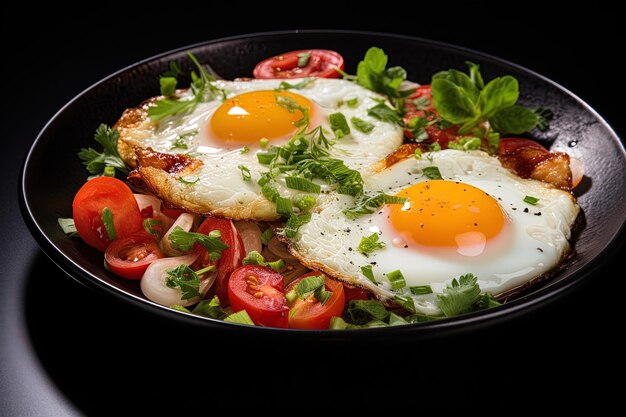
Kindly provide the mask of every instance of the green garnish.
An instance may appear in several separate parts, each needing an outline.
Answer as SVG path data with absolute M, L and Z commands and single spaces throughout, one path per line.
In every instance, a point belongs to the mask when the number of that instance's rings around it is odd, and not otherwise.
M 553 119 L 554 115 L 551 109 L 540 107 L 533 109 L 533 111 L 537 117 L 537 128 L 541 131 L 546 131 L 549 127 L 549 122 Z
M 115 177 L 115 168 L 111 166 L 105 166 L 103 172 L 103 176 L 114 177 Z
M 188 148 L 188 141 L 199 133 L 195 130 L 178 136 L 172 143 L 170 150 L 180 149 L 187 150 Z
M 429 125 L 433 122 L 429 122 L 428 119 L 420 117 L 412 117 L 407 124 L 406 128 L 413 136 L 412 141 L 418 143 L 428 139 L 429 136 L 425 129 Z
M 79 236 L 73 218 L 58 218 L 58 223 L 59 225 L 62 229 L 65 234 L 69 237 L 77 237 Z
M 350 133 L 350 128 L 345 117 L 341 112 L 337 112 L 329 115 L 329 119 L 331 127 L 331 129 L 334 133 L 336 138 L 339 139 Z
M 354 127 L 358 130 L 363 133 L 367 133 L 371 132 L 374 128 L 375 126 L 372 124 L 366 121 L 355 116 L 351 118 L 351 122 Z
M 498 77 L 485 84 L 480 73 L 478 65 L 470 62 L 466 62 L 469 68 L 469 76 L 462 72 L 452 69 L 434 74 L 431 80 L 433 103 L 442 118 L 451 123 L 460 125 L 459 134 L 469 133 L 487 120 L 494 130 L 502 134 L 519 134 L 529 131 L 538 125 L 539 119 L 534 111 L 516 104 L 519 96 L 519 85 L 517 80 L 511 76 Z
M 285 197 L 277 196 L 275 201 L 276 205 L 276 209 L 277 213 L 284 217 L 288 218 L 291 216 L 292 212 L 292 203 L 290 198 Z
M 375 106 L 368 109 L 368 115 L 383 121 L 394 124 L 404 127 L 404 123 L 402 118 L 400 114 L 395 110 L 383 103 L 380 103 Z
M 535 205 L 539 202 L 540 199 L 535 197 L 526 195 L 523 200 L 525 202 L 529 204 L 534 206 Z
M 212 100 L 218 97 L 225 98 L 226 94 L 224 90 L 220 89 L 213 84 L 215 79 L 197 60 L 193 54 L 189 52 L 188 55 L 190 59 L 195 65 L 198 73 L 191 71 L 191 84 L 190 86 L 193 97 L 187 100 L 164 98 L 156 101 L 154 106 L 148 108 L 148 117 L 154 121 L 158 121 L 166 117 L 174 115 L 179 113 L 193 110 L 198 103 Z M 171 88 L 169 81 L 167 88 Z
M 303 80 L 296 84 L 291 84 L 285 81 L 283 81 L 278 85 L 280 86 L 274 90 L 276 91 L 283 91 L 293 89 L 302 89 L 306 87 L 314 81 L 314 78 L 304 78 Z
M 315 206 L 317 202 L 316 198 L 310 195 L 303 194 L 299 194 L 291 198 L 294 205 L 298 208 L 302 210 L 307 210 Z
M 303 67 L 307 65 L 308 64 L 311 57 L 311 52 L 309 51 L 306 52 L 297 54 L 298 58 L 297 66 L 299 67 Z
M 265 245 L 267 245 L 274 235 L 274 231 L 273 230 L 271 227 L 268 227 L 261 235 L 262 244 Z
M 358 64 L 356 80 L 358 84 L 368 89 L 388 96 L 392 98 L 399 98 L 406 97 L 412 93 L 415 89 L 399 90 L 400 86 L 406 78 L 406 71 L 400 67 L 396 67 L 386 68 L 389 59 L 382 49 L 375 47 L 371 47 L 367 51 L 363 60 Z
M 279 106 L 284 108 L 290 112 L 288 113 L 294 113 L 296 110 L 301 112 L 303 116 L 302 118 L 292 123 L 297 127 L 302 127 L 304 130 L 309 124 L 309 113 L 308 109 L 301 106 L 292 98 L 287 96 L 276 94 L 275 99 L 276 102 Z
M 311 213 L 305 213 L 303 214 L 290 216 L 286 223 L 284 228 L 280 229 L 278 232 L 289 238 L 294 238 L 299 228 L 310 221 L 311 217 Z
M 422 169 L 423 175 L 432 180 L 442 180 L 443 178 L 441 175 L 439 168 L 435 166 L 429 166 Z
M 182 73 L 181 67 L 179 62 L 174 60 L 169 62 L 169 70 L 160 75 L 159 81 L 161 94 L 164 96 L 171 96 L 175 94 L 177 86 L 178 78 Z
M 246 154 L 250 152 L 250 148 L 247 146 L 245 146 L 240 150 L 240 154 Z
M 456 278 L 443 290 L 443 294 L 437 294 L 438 306 L 446 317 L 450 317 L 472 311 L 475 304 L 479 301 L 480 295 L 480 288 L 477 282 L 477 277 L 470 273 L 460 276 L 458 280 Z
M 105 207 L 102 212 L 101 217 L 102 222 L 106 230 L 109 240 L 112 241 L 116 238 L 116 231 L 114 223 L 113 214 L 111 210 L 107 207 Z
M 293 302 L 296 298 L 300 298 L 301 300 L 305 300 L 312 295 L 322 304 L 325 304 L 332 295 L 332 291 L 325 290 L 325 283 L 326 279 L 324 275 L 322 274 L 318 276 L 309 276 L 302 279 L 286 296 L 288 302 Z
M 206 249 L 210 256 L 210 260 L 214 262 L 220 258 L 222 250 L 229 248 L 227 244 L 221 240 L 221 233 L 217 230 L 211 231 L 208 235 L 192 232 L 187 232 L 178 225 L 168 236 L 173 248 L 185 253 L 190 250 L 196 242 L 200 243 Z
M 285 177 L 286 184 L 288 188 L 306 192 L 319 194 L 321 191 L 320 185 L 314 183 L 310 180 L 306 178 L 302 177 L 290 176 Z
M 241 172 L 242 178 L 245 181 L 250 181 L 251 179 L 251 172 L 249 168 L 243 165 L 239 165 L 238 168 L 239 168 Z
M 486 309 L 496 307 L 502 305 L 497 299 L 495 299 L 491 293 L 484 293 L 480 298 L 478 301 L 478 307 L 481 309 Z
M 212 318 L 220 320 L 223 320 L 228 317 L 228 316 L 220 306 L 220 302 L 218 296 L 214 296 L 211 300 L 203 300 L 193 309 L 192 313 L 194 314 Z
M 248 314 L 246 310 L 242 310 L 240 311 L 232 314 L 225 318 L 224 321 L 234 323 L 254 326 L 255 324 L 254 323 Z
M 440 144 L 438 143 L 440 142 L 435 142 L 428 145 L 428 151 L 430 152 L 434 152 L 441 151 L 442 149 Z
M 242 261 L 243 265 L 253 265 L 266 266 L 276 271 L 279 271 L 284 268 L 285 264 L 283 260 L 281 259 L 271 262 L 266 262 L 263 256 L 259 252 L 255 251 L 250 251 L 247 255 Z
M 413 286 L 409 287 L 410 292 L 415 295 L 420 295 L 429 294 L 433 292 L 433 291 L 430 285 L 424 285 L 420 286 Z
M 356 108 L 358 104 L 358 98 L 356 97 L 349 99 L 345 102 L 349 108 Z
M 348 209 L 342 211 L 350 219 L 355 219 L 365 215 L 373 213 L 377 210 L 384 204 L 403 204 L 406 200 L 406 198 L 390 195 L 383 193 L 376 194 L 364 194 L 358 197 L 355 201 L 355 205 Z
M 389 316 L 389 312 L 381 302 L 377 300 L 351 300 L 348 305 L 347 312 L 352 322 L 356 324 L 362 324 L 372 318 L 382 321 L 386 320 Z
M 365 266 L 361 266 L 361 270 L 364 276 L 377 286 L 379 284 L 378 283 L 375 278 L 373 273 L 373 269 L 372 265 L 363 265 Z
M 259 145 L 261 149 L 265 149 L 268 145 L 269 143 L 269 139 L 265 138 L 261 138 L 259 144 Z
M 406 287 L 406 281 L 399 269 L 388 273 L 387 274 L 387 278 L 389 281 L 391 285 L 393 290 L 398 290 L 403 288 Z
M 167 275 L 166 282 L 167 287 L 172 288 L 180 288 L 182 295 L 180 300 L 187 300 L 192 298 L 202 296 L 199 290 L 200 286 L 200 275 L 215 269 L 213 265 L 209 266 L 197 271 L 193 271 L 187 264 L 182 264 L 177 267 L 166 270 Z
M 422 158 L 423 153 L 422 149 L 418 147 L 418 148 L 415 149 L 414 153 L 414 157 L 419 160 Z
M 143 222 L 143 227 L 146 232 L 154 236 L 159 240 L 161 236 L 161 232 L 163 224 L 161 220 L 152 218 L 146 218 Z
M 481 143 L 481 139 L 477 137 L 462 137 L 456 140 L 448 142 L 448 148 L 451 149 L 462 150 L 466 151 L 471 150 L 476 150 L 480 149 Z
M 188 186 L 194 185 L 195 184 L 199 182 L 200 180 L 201 179 L 197 178 L 194 180 L 187 180 L 182 177 L 181 177 L 177 179 L 179 180 L 178 181 Z
M 96 176 L 103 175 L 107 167 L 112 167 L 125 174 L 129 173 L 127 166 L 121 158 L 117 149 L 118 140 L 120 135 L 116 129 L 112 129 L 105 124 L 100 124 L 95 133 L 94 140 L 103 146 L 103 151 L 99 152 L 92 148 L 82 148 L 78 154 L 78 156 L 83 162 L 88 172 Z
M 386 245 L 383 241 L 379 241 L 379 237 L 378 233 L 372 233 L 370 236 L 364 237 L 361 240 L 358 246 L 358 251 L 365 255 L 367 255 L 373 252 L 378 249 L 382 249 L 386 247 Z

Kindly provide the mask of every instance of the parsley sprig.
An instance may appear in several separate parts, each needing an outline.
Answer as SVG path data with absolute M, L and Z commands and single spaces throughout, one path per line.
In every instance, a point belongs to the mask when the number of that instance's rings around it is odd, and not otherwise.
M 213 262 L 217 261 L 221 256 L 222 250 L 229 248 L 229 245 L 222 241 L 220 232 L 217 230 L 213 230 L 207 235 L 201 233 L 191 232 L 187 232 L 178 225 L 168 236 L 173 248 L 185 253 L 190 250 L 196 242 L 204 246 L 210 256 L 210 260 Z
M 107 173 L 107 167 L 116 169 L 125 174 L 129 172 L 128 168 L 118 153 L 117 146 L 120 135 L 118 130 L 112 128 L 105 124 L 100 124 L 95 133 L 94 140 L 103 146 L 103 151 L 99 152 L 92 148 L 82 148 L 78 154 L 78 156 L 83 162 L 88 172 L 95 176 L 101 176 Z
M 200 276 L 207 272 L 214 270 L 215 266 L 211 265 L 197 271 L 193 271 L 187 264 L 182 264 L 177 267 L 166 270 L 167 275 L 166 282 L 167 287 L 172 288 L 180 288 L 182 295 L 180 300 L 187 300 L 192 298 L 201 296 L 200 289 Z

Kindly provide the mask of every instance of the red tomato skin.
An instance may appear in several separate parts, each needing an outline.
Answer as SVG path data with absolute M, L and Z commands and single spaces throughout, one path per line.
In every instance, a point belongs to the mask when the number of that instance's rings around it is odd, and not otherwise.
M 284 280 L 281 274 L 268 267 L 253 265 L 247 265 L 234 270 L 228 282 L 228 293 L 231 306 L 235 312 L 246 310 L 253 322 L 257 325 L 266 327 L 287 328 L 288 324 L 289 309 L 284 294 Z M 251 288 L 248 282 L 250 276 L 254 276 L 258 281 L 258 289 Z M 263 297 L 255 297 L 255 292 L 264 292 Z
M 231 220 L 207 217 L 199 227 L 197 232 L 208 235 L 213 230 L 219 230 L 221 234 L 221 238 L 230 248 L 223 250 L 221 256 L 216 265 L 217 273 L 216 280 L 211 289 L 218 297 L 223 306 L 228 305 L 229 300 L 228 295 L 228 279 L 233 271 L 242 266 L 242 262 L 245 257 L 245 252 L 243 242 L 239 233 Z M 198 258 L 194 264 L 196 270 L 211 264 L 207 251 L 202 245 L 196 243 L 193 248 L 193 252 L 198 254 Z
M 154 260 L 162 258 L 165 256 L 161 251 L 155 237 L 144 230 L 139 230 L 123 238 L 116 238 L 107 248 L 105 252 L 105 259 L 111 271 L 124 278 L 135 280 L 140 280 L 146 269 Z M 142 249 L 148 252 L 147 256 L 135 262 L 122 259 L 119 254 L 126 250 L 136 250 L 143 255 Z
M 329 328 L 330 321 L 333 316 L 341 316 L 345 306 L 345 297 L 344 288 L 341 283 L 326 277 L 326 289 L 333 292 L 331 298 L 323 305 L 316 300 L 312 296 L 304 300 L 297 299 L 290 305 L 289 324 L 289 328 L 306 329 L 312 330 Z M 291 282 L 286 290 L 287 293 L 293 289 L 301 280 L 309 276 L 318 276 L 324 274 L 317 271 L 312 271 Z
M 347 285 L 343 285 L 345 296 L 345 302 L 346 304 L 353 300 L 365 300 L 369 299 L 369 295 L 368 291 L 357 287 L 352 287 Z
M 143 218 L 136 201 L 130 188 L 123 182 L 112 177 L 103 176 L 95 178 L 85 183 L 77 193 L 72 204 L 74 221 L 79 235 L 86 243 L 104 253 L 110 242 L 108 235 L 102 221 L 102 212 L 106 206 L 111 210 L 117 238 L 121 238 L 143 228 Z
M 253 77 L 261 79 L 286 79 L 313 76 L 321 78 L 338 78 L 342 75 L 335 68 L 344 69 L 344 61 L 342 56 L 335 51 L 319 49 L 312 49 L 310 50 L 303 50 L 293 51 L 265 59 L 256 65 L 253 72 Z M 311 56 L 306 66 L 302 67 L 297 67 L 298 58 L 298 54 L 306 53 L 310 52 Z

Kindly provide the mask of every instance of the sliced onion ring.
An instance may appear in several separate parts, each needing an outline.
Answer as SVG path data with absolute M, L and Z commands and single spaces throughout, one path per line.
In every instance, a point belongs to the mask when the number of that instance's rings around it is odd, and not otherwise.
M 194 224 L 194 215 L 189 213 L 182 213 L 176 220 L 168 230 L 163 237 L 160 242 L 160 248 L 162 252 L 169 256 L 179 256 L 184 254 L 184 253 L 172 247 L 171 242 L 169 238 L 170 233 L 179 225 L 183 230 L 187 231 L 191 230 Z

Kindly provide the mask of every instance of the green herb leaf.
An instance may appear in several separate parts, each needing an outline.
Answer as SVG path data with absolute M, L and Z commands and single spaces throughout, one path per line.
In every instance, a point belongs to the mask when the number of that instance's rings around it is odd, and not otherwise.
M 304 67 L 308 64 L 311 57 L 311 52 L 309 51 L 306 52 L 298 54 L 298 59 L 297 66 L 300 67 Z
M 413 117 L 408 123 L 406 127 L 413 136 L 412 141 L 415 142 L 422 142 L 425 140 L 429 139 L 429 135 L 425 129 L 430 123 L 427 118 L 419 117 Z
M 452 283 L 447 285 L 442 294 L 437 295 L 439 309 L 441 310 L 446 317 L 450 317 L 472 311 L 474 306 L 478 301 L 480 297 L 480 288 L 474 275 L 472 273 L 460 276 L 458 280 L 456 278 L 452 280 Z
M 180 300 L 187 300 L 192 298 L 202 296 L 199 291 L 200 285 L 200 278 L 188 265 L 182 264 L 175 268 L 168 269 L 167 271 L 166 285 L 170 288 L 180 288 L 182 295 Z
M 305 224 L 311 221 L 311 213 L 304 213 L 306 214 L 294 215 L 290 216 L 286 223 L 285 227 L 280 231 L 283 235 L 289 238 L 295 237 L 299 228 Z
M 420 286 L 413 286 L 409 287 L 410 292 L 415 295 L 420 295 L 429 294 L 433 292 L 433 291 L 430 285 L 424 285 Z
M 298 127 L 303 127 L 304 130 L 308 126 L 309 122 L 309 114 L 308 109 L 301 106 L 292 98 L 287 96 L 283 95 L 276 94 L 275 99 L 276 103 L 281 107 L 287 109 L 290 113 L 294 113 L 296 110 L 302 112 L 303 118 L 293 123 Z
M 356 79 L 357 83 L 368 89 L 388 96 L 392 98 L 398 98 L 405 97 L 411 94 L 415 90 L 399 90 L 402 83 L 406 78 L 406 71 L 400 67 L 396 67 L 386 68 L 388 60 L 387 56 L 382 49 L 375 47 L 371 47 L 367 51 L 363 60 L 358 64 Z
M 442 149 L 440 144 L 438 143 L 440 142 L 435 142 L 433 143 L 428 145 L 428 151 L 430 152 L 434 152 L 441 151 Z
M 465 62 L 469 69 L 469 73 L 470 79 L 479 90 L 482 90 L 484 87 L 484 82 L 481 74 L 479 70 L 479 65 L 469 61 L 465 61 Z
M 197 178 L 194 180 L 186 180 L 185 178 L 181 177 L 177 179 L 179 180 L 178 181 L 188 186 L 194 185 L 195 184 L 199 182 L 200 180 L 201 179 Z
M 406 281 L 403 275 L 400 271 L 401 270 L 396 270 L 388 273 L 387 274 L 387 278 L 389 281 L 391 285 L 393 290 L 398 290 L 403 288 L 406 287 Z
M 356 108 L 359 102 L 357 97 L 355 97 L 350 99 L 349 99 L 345 102 L 349 108 Z
M 379 284 L 378 283 L 375 278 L 373 273 L 373 269 L 372 265 L 363 265 L 365 266 L 361 266 L 361 270 L 364 276 L 377 286 Z
M 177 85 L 177 79 L 173 77 L 165 77 L 161 76 L 159 80 L 160 85 L 160 89 L 161 95 L 166 96 L 171 96 L 175 94 Z
M 304 78 L 303 80 L 296 84 L 292 84 L 285 81 L 283 81 L 278 85 L 280 86 L 274 90 L 276 91 L 282 91 L 294 89 L 302 89 L 306 87 L 314 81 L 314 78 Z
M 488 120 L 501 110 L 512 106 L 517 102 L 519 95 L 519 85 L 517 80 L 511 76 L 505 76 L 493 79 L 487 84 L 481 92 L 478 100 L 478 104 L 481 114 L 482 120 Z
M 270 227 L 268 227 L 261 235 L 262 244 L 265 245 L 267 245 L 274 235 L 274 232 L 272 228 Z
M 516 105 L 499 111 L 489 120 L 493 127 L 493 128 L 502 134 L 520 134 L 530 130 L 536 126 L 538 121 L 537 116 L 533 111 L 521 106 Z
M 194 131 L 179 135 L 172 143 L 170 150 L 180 149 L 187 150 L 188 148 L 188 141 L 199 133 L 196 129 Z
M 355 206 L 348 209 L 343 210 L 344 215 L 350 219 L 355 219 L 365 215 L 373 213 L 385 204 L 404 204 L 406 198 L 394 196 L 383 193 L 379 193 L 377 194 L 364 194 L 358 197 L 355 201 Z
M 182 252 L 186 252 L 192 249 L 193 245 L 197 242 L 201 244 L 207 251 L 210 255 L 211 260 L 215 261 L 221 257 L 221 251 L 230 247 L 227 244 L 221 240 L 221 236 L 218 230 L 213 230 L 208 235 L 192 232 L 187 232 L 178 225 L 168 236 L 169 239 L 173 248 Z
M 358 251 L 365 255 L 367 255 L 373 252 L 378 249 L 382 249 L 386 247 L 386 243 L 379 241 L 379 237 L 378 233 L 372 233 L 370 236 L 364 237 L 361 240 L 358 246 Z
M 116 129 L 111 128 L 105 124 L 100 124 L 94 136 L 94 140 L 103 146 L 103 151 L 99 152 L 92 148 L 82 148 L 78 154 L 78 156 L 83 162 L 88 172 L 95 175 L 102 175 L 106 167 L 113 167 L 123 173 L 128 174 L 129 170 L 119 154 L 117 148 L 119 133 Z
M 280 259 L 272 262 L 266 262 L 263 256 L 259 252 L 255 251 L 250 251 L 247 255 L 242 261 L 243 265 L 256 265 L 269 267 L 275 271 L 279 271 L 284 268 L 285 265 L 284 260 Z
M 501 303 L 495 299 L 491 293 L 484 293 L 480 298 L 478 302 L 478 308 L 481 309 L 486 309 L 496 307 L 501 305 Z
M 355 116 L 351 118 L 351 122 L 354 127 L 358 130 L 363 133 L 368 133 L 372 131 L 374 128 L 376 126 L 366 121 Z
M 196 99 L 176 100 L 166 98 L 155 101 L 155 106 L 149 107 L 147 113 L 149 118 L 154 121 L 159 121 L 166 117 L 189 111 L 195 108 L 198 103 Z
M 344 136 L 350 134 L 350 128 L 345 117 L 341 112 L 337 112 L 329 115 L 329 119 L 331 127 L 331 129 L 335 134 L 335 136 L 339 139 Z
M 480 149 L 481 143 L 481 139 L 477 137 L 462 137 L 452 141 L 448 141 L 448 148 L 451 149 L 462 150 L 466 151 L 471 150 L 476 150 Z
M 214 296 L 211 300 L 203 300 L 193 309 L 192 313 L 198 315 L 215 319 L 222 320 L 228 317 L 228 314 L 221 308 L 220 303 L 218 296 Z
M 535 205 L 539 202 L 540 199 L 536 197 L 526 195 L 523 200 L 525 202 L 529 204 L 534 206 Z
M 180 305 L 173 305 L 169 307 L 174 310 L 187 313 L 191 313 L 191 311 L 184 307 Z
M 438 167 L 434 166 L 429 166 L 422 169 L 423 175 L 432 180 L 442 180 L 443 178 L 440 172 Z
M 549 127 L 550 121 L 554 118 L 554 113 L 549 108 L 540 107 L 533 109 L 533 111 L 537 117 L 537 128 L 541 131 L 546 131 Z
M 73 218 L 58 218 L 58 223 L 59 225 L 62 229 L 65 234 L 69 237 L 79 237 Z
M 317 204 L 317 199 L 311 195 L 303 194 L 299 194 L 291 198 L 294 205 L 298 208 L 302 210 L 307 210 L 313 207 Z
M 162 220 L 151 218 L 146 218 L 143 222 L 143 227 L 146 232 L 156 237 L 158 241 L 161 237 L 161 235 L 163 224 Z
M 109 240 L 112 241 L 116 238 L 116 231 L 114 223 L 113 214 L 111 210 L 107 207 L 105 207 L 102 212 L 101 217 L 102 222 L 106 230 Z
M 250 152 L 250 148 L 247 146 L 245 146 L 240 150 L 240 154 L 246 154 Z
M 248 314 L 246 310 L 242 310 L 240 311 L 232 314 L 225 318 L 224 321 L 234 323 L 254 326 L 255 324 L 254 323 Z
M 377 300 L 351 300 L 348 305 L 347 312 L 352 322 L 356 324 L 362 324 L 368 321 L 372 318 L 382 321 L 388 320 L 389 312 L 381 302 Z
M 306 192 L 319 194 L 321 191 L 321 186 L 312 182 L 312 181 L 302 177 L 291 176 L 287 176 L 285 179 L 287 187 L 293 189 Z
M 382 121 L 398 125 L 403 127 L 404 123 L 402 118 L 400 114 L 396 110 L 391 108 L 384 103 L 380 103 L 375 106 L 367 110 L 369 115 Z
M 389 321 L 388 325 L 393 326 L 409 324 L 404 318 L 392 312 L 390 312 Z
M 294 291 L 297 297 L 305 301 L 309 296 L 314 295 L 317 300 L 322 304 L 325 304 L 332 295 L 332 292 L 325 289 L 325 283 L 326 279 L 324 275 L 322 274 L 318 276 L 308 276 L 303 279 L 295 286 Z
M 251 172 L 249 168 L 243 165 L 239 165 L 238 168 L 239 168 L 241 172 L 242 178 L 245 181 L 250 181 L 251 179 Z

